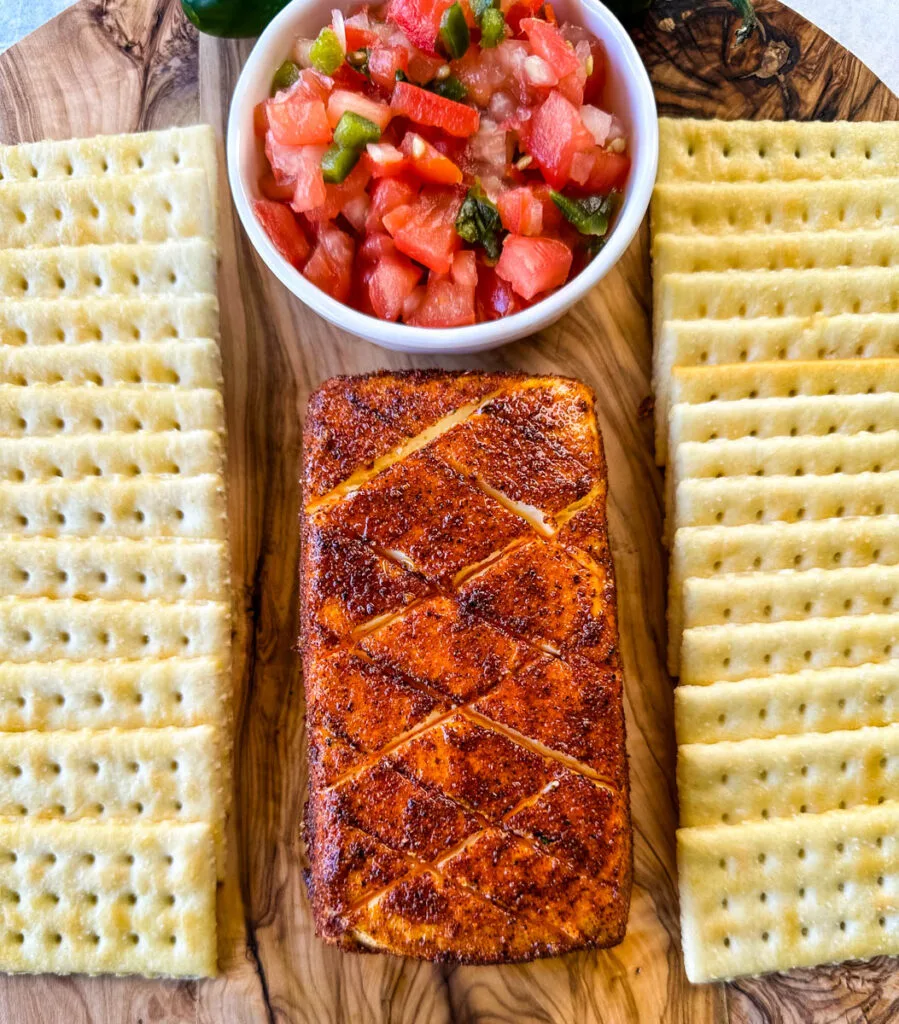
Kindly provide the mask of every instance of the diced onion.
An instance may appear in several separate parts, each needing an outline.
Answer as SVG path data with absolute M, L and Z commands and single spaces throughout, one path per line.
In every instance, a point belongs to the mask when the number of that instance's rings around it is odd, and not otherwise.
M 292 54 L 297 64 L 302 68 L 312 67 L 311 50 L 314 40 L 302 38 L 298 38 L 294 44 Z
M 356 231 L 362 231 L 364 227 L 371 202 L 370 198 L 367 194 L 363 193 L 346 202 L 343 208 L 342 213 Z
M 614 113 L 611 117 L 611 124 L 607 139 L 608 143 L 617 139 L 626 139 L 626 129 L 624 124 Z
M 498 123 L 504 122 L 513 116 L 517 106 L 516 102 L 508 93 L 501 91 L 492 93 L 487 109 L 487 113 L 492 120 Z
M 332 12 L 332 28 L 336 35 L 340 43 L 343 52 L 346 53 L 347 49 L 345 21 L 342 12 L 335 8 Z
M 592 105 L 583 105 L 580 110 L 581 119 L 586 127 L 592 134 L 597 145 L 604 146 L 609 135 L 613 120 L 612 115 Z
M 532 54 L 527 57 L 524 62 L 524 71 L 527 78 L 532 84 L 539 86 L 552 86 L 558 83 L 558 77 L 548 63 L 538 55 Z
M 401 163 L 404 158 L 402 152 L 392 145 L 388 143 L 369 143 L 366 147 L 367 152 L 372 161 L 381 166 L 386 166 L 396 163 Z
M 507 156 L 507 136 L 505 131 L 499 129 L 496 123 L 485 117 L 481 117 L 479 129 L 469 140 L 469 153 L 472 159 L 496 167 L 504 166 Z

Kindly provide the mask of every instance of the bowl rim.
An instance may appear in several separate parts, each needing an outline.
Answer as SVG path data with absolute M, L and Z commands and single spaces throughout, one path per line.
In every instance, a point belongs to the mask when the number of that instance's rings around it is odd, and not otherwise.
M 380 345 L 409 352 L 453 354 L 496 347 L 548 326 L 590 291 L 620 259 L 638 231 L 649 204 L 657 172 L 658 152 L 658 130 L 657 111 L 650 78 L 625 27 L 600 0 L 578 0 L 600 18 L 604 32 L 615 36 L 622 56 L 621 69 L 626 88 L 634 91 L 634 112 L 646 131 L 637 160 L 633 163 L 625 197 L 608 242 L 590 264 L 561 288 L 522 311 L 503 318 L 455 328 L 432 328 L 387 321 L 364 313 L 338 301 L 311 283 L 277 251 L 250 207 L 253 195 L 241 172 L 241 157 L 246 146 L 256 144 L 252 123 L 253 97 L 248 95 L 261 62 L 267 59 L 298 10 L 314 5 L 320 0 L 290 0 L 259 36 L 245 61 L 232 96 L 227 125 L 227 167 L 232 197 L 245 232 L 266 265 L 290 292 L 321 316 L 342 329 Z M 335 6 L 348 7 L 351 0 L 335 0 Z

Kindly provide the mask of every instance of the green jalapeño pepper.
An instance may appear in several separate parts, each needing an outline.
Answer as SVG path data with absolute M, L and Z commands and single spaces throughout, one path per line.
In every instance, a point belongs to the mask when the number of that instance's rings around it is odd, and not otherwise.
M 310 48 L 310 59 L 314 68 L 323 74 L 331 75 L 344 63 L 344 52 L 337 35 L 331 27 L 324 27 Z
M 185 15 L 200 32 L 218 37 L 239 38 L 257 36 L 286 4 L 288 0 L 181 0 Z
M 440 39 L 447 53 L 451 59 L 457 59 L 462 57 L 468 49 L 470 42 L 470 32 L 461 6 L 458 0 L 444 12 L 441 21 L 439 33 Z
M 337 145 L 332 145 L 324 154 L 321 161 L 322 174 L 325 182 L 331 184 L 339 184 L 343 182 L 354 168 L 360 157 L 361 153 L 360 149 L 344 147 Z
M 341 147 L 360 150 L 369 143 L 374 143 L 379 141 L 381 137 L 381 128 L 371 121 L 352 111 L 344 111 L 334 131 L 334 141 Z

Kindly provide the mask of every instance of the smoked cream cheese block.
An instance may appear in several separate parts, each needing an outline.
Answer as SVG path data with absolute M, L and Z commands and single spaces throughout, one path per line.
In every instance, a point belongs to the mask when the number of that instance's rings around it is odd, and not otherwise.
M 617 944 L 625 933 L 632 877 L 632 848 L 615 586 L 606 519 L 607 470 L 589 388 L 564 377 L 432 371 L 334 378 L 311 397 L 305 429 L 302 595 L 303 656 L 309 739 L 310 794 L 304 827 L 310 862 L 309 886 L 318 937 L 341 947 L 458 963 L 504 963 Z

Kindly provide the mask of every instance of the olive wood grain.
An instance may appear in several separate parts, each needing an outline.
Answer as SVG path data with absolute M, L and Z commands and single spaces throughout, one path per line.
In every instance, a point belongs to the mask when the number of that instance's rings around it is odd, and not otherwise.
M 0 1020 L 47 1024 L 308 1022 L 608 1024 L 889 1021 L 899 1012 L 899 964 L 888 959 L 697 988 L 686 983 L 680 955 L 674 845 L 676 814 L 671 682 L 664 668 L 666 563 L 660 546 L 662 479 L 654 465 L 648 400 L 650 371 L 648 231 L 645 226 L 614 271 L 561 322 L 538 336 L 486 355 L 460 358 L 411 357 L 379 350 L 323 322 L 292 298 L 255 257 L 229 204 L 222 167 L 222 330 L 229 437 L 230 506 L 235 588 L 235 684 L 237 719 L 234 799 L 227 880 L 220 893 L 220 978 L 200 983 L 108 978 L 0 977 Z M 331 374 L 404 366 L 502 368 L 577 375 L 595 386 L 610 472 L 610 530 L 617 569 L 635 836 L 635 888 L 627 938 L 618 948 L 520 966 L 452 968 L 386 957 L 343 954 L 315 940 L 303 882 L 303 855 L 299 831 L 306 785 L 302 691 L 296 634 L 300 441 L 305 401 L 311 389 Z M 198 38 L 174 0 L 83 0 L 0 57 L 0 140 L 7 142 L 152 128 L 208 120 L 223 136 L 230 95 L 250 43 Z M 775 0 L 760 0 L 761 32 L 738 49 L 732 44 L 738 21 L 725 0 L 707 3 L 662 2 L 635 33 L 664 113 L 706 116 L 880 119 L 899 117 L 899 103 L 856 58 Z

